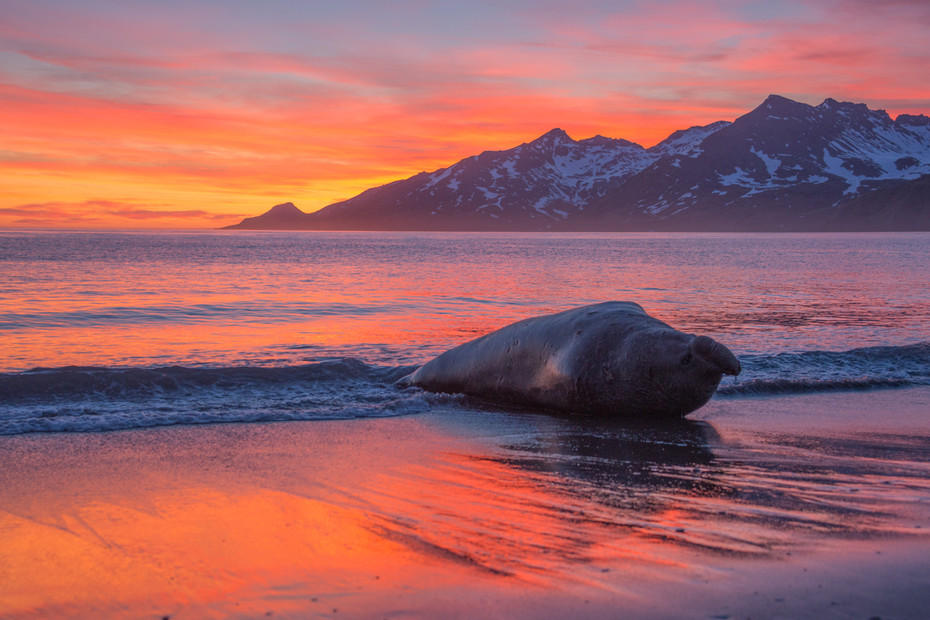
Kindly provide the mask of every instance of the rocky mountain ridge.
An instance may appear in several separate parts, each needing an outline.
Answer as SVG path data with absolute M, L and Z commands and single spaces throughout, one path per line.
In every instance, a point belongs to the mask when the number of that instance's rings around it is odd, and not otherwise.
M 229 228 L 280 229 L 489 230 L 930 230 L 930 117 L 903 114 L 893 121 L 885 111 L 828 99 L 814 107 L 772 94 L 757 108 L 731 122 L 723 121 L 674 132 L 664 141 L 648 149 L 629 141 L 598 136 L 576 141 L 557 128 L 532 141 L 504 151 L 487 151 L 444 168 L 367 190 L 353 198 L 306 215 L 289 202 Z

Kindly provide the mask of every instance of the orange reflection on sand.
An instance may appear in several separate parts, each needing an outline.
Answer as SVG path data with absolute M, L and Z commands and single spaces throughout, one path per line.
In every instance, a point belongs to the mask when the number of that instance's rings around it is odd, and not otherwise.
M 4 533 L 3 564 L 12 569 L 5 574 L 1 610 L 4 614 L 68 614 L 77 610 L 98 609 L 118 613 L 120 609 L 150 609 L 154 613 L 170 614 L 182 608 L 199 616 L 224 617 L 230 612 L 260 615 L 270 606 L 279 611 L 308 608 L 315 595 L 361 590 L 374 595 L 399 586 L 398 582 L 428 584 L 433 578 L 428 565 L 413 561 L 413 551 L 373 531 L 363 512 L 289 494 L 265 490 L 232 495 L 210 488 L 192 488 L 152 498 L 156 505 L 148 509 L 93 501 L 51 523 L 0 512 L 0 531 Z
M 405 608 L 404 593 L 422 604 L 434 593 L 477 588 L 501 593 L 590 587 L 623 595 L 627 586 L 614 577 L 619 570 L 641 577 L 687 566 L 676 547 L 643 532 L 657 522 L 677 523 L 678 516 L 660 503 L 653 510 L 620 512 L 547 476 L 488 456 L 486 446 L 439 433 L 411 417 L 390 420 L 328 423 L 216 426 L 40 438 L 40 452 L 17 452 L 17 446 L 36 441 L 30 437 L 6 439 L 21 466 L 4 484 L 9 491 L 0 507 L 2 592 L 0 614 L 7 617 L 102 614 L 129 617 L 183 613 L 197 617 L 258 616 L 266 612 L 306 614 L 338 608 L 347 614 Z
M 721 458 L 710 449 L 711 425 L 691 422 L 661 428 L 459 408 L 454 411 L 378 420 L 164 428 L 125 432 L 0 437 L 0 607 L 1 617 L 255 617 L 267 614 L 301 617 L 338 613 L 345 617 L 447 617 L 450 603 L 460 615 L 481 615 L 491 600 L 496 617 L 563 617 L 599 600 L 584 617 L 610 617 L 610 610 L 629 609 L 632 616 L 682 617 L 679 595 L 713 582 L 724 600 L 747 567 L 760 575 L 742 584 L 744 591 L 779 590 L 766 582 L 769 567 L 791 564 L 787 551 L 854 539 L 885 540 L 889 533 L 906 534 L 924 545 L 923 508 L 926 462 L 893 461 L 832 456 L 828 461 L 793 461 L 754 444 L 738 458 Z M 834 489 L 836 483 L 858 491 L 847 501 Z M 795 562 L 799 583 L 809 579 Z M 508 616 L 507 604 L 523 612 Z
M 673 532 L 680 518 L 679 511 L 659 503 L 651 509 L 618 511 L 597 502 L 597 498 L 559 485 L 552 477 L 473 455 L 447 455 L 445 462 L 429 468 L 417 467 L 402 473 L 404 477 L 378 486 L 378 505 L 387 512 L 375 518 L 388 537 L 407 541 L 412 548 L 429 548 L 493 574 L 510 576 L 522 582 L 546 586 L 576 582 L 605 587 L 602 570 L 634 562 L 639 573 L 685 566 L 674 546 L 656 538 L 657 529 Z M 392 515 L 403 515 L 403 519 L 395 520 Z

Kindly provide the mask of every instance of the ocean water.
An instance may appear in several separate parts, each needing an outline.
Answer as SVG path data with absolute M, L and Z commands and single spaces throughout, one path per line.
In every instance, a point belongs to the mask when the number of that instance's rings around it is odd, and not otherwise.
M 0 433 L 95 431 L 178 424 L 396 416 L 467 406 L 466 399 L 395 387 L 394 382 L 436 354 L 516 320 L 606 300 L 630 300 L 680 330 L 710 335 L 730 347 L 743 363 L 744 374 L 724 380 L 715 399 L 737 399 L 769 394 L 793 394 L 930 385 L 930 234 L 533 234 L 314 232 L 15 232 L 0 232 Z

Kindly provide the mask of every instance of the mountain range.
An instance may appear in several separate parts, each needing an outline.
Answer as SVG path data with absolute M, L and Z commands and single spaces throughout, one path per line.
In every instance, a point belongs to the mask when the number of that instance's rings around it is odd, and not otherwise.
M 826 100 L 815 107 L 772 94 L 761 105 L 732 122 L 722 121 L 678 131 L 650 149 L 625 140 L 598 136 L 576 141 L 559 128 L 509 150 L 487 151 L 443 168 L 367 190 L 358 195 L 309 214 L 286 202 L 228 229 L 602 231 L 773 231 L 930 230 L 930 117 L 901 114 L 893 121 L 884 110 L 871 110 L 864 104 Z

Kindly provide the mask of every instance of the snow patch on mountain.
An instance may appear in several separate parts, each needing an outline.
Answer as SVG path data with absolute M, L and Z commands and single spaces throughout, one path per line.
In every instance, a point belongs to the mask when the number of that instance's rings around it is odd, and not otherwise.
M 862 179 L 844 166 L 845 161 L 841 158 L 833 156 L 829 153 L 828 149 L 824 149 L 823 153 L 824 171 L 828 174 L 839 177 L 846 183 L 847 187 L 844 192 L 844 195 L 852 194 L 857 192 Z
M 700 145 L 707 137 L 730 125 L 729 121 L 720 121 L 704 126 L 695 126 L 685 130 L 676 131 L 667 138 L 649 150 L 656 158 L 673 156 L 677 155 L 692 158 L 696 158 L 703 152 Z
M 516 163 L 515 160 L 509 159 L 502 162 L 501 166 L 505 171 L 507 177 L 511 178 L 515 178 L 519 176 L 519 175 L 515 168 Z
M 782 164 L 781 160 L 766 154 L 760 150 L 754 147 L 749 150 L 762 161 L 768 172 L 769 177 L 773 177 Z

